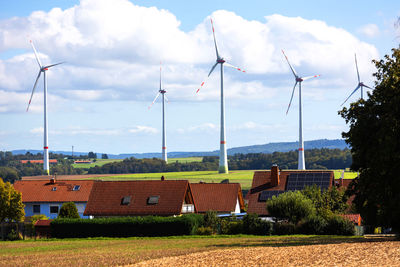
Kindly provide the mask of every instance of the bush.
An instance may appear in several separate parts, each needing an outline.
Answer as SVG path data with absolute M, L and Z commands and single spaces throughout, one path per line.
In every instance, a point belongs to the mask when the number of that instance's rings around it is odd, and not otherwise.
M 243 232 L 243 221 L 241 220 L 233 220 L 221 219 L 220 222 L 220 234 L 230 234 L 228 235 L 242 234 Z
M 325 229 L 325 233 L 327 234 L 336 235 L 354 235 L 355 233 L 355 229 L 354 224 L 350 221 L 346 219 L 336 215 L 330 217 L 327 221 L 327 225 Z
M 157 216 L 135 217 L 104 218 L 86 219 L 57 218 L 51 222 L 52 236 L 56 238 L 71 238 L 78 237 L 82 238 L 91 237 L 118 237 L 141 236 L 162 236 L 187 235 L 196 234 L 199 226 L 203 225 L 203 216 L 196 214 L 190 214 L 177 217 L 161 217 Z
M 259 215 L 252 213 L 254 214 L 248 214 L 243 217 L 243 232 L 247 234 L 262 235 L 270 235 L 272 231 L 272 225 L 271 223 L 266 221 L 262 221 L 258 216 Z
M 9 234 L 8 232 L 7 239 L 7 240 L 12 241 L 18 240 L 22 240 L 22 236 L 19 232 L 14 229 L 13 228 Z
M 200 235 L 212 235 L 214 232 L 213 228 L 210 227 L 206 227 L 202 226 L 197 229 L 197 234 Z
M 301 220 L 310 216 L 316 213 L 316 210 L 311 200 L 305 196 L 299 191 L 289 191 L 282 194 L 273 197 L 267 201 L 267 209 L 270 215 L 282 219 L 286 219 L 290 222 L 296 224 Z
M 313 234 L 317 235 L 324 234 L 327 226 L 327 221 L 322 217 L 318 215 L 313 215 L 300 222 L 298 226 L 298 232 L 304 234 Z
M 78 211 L 74 202 L 65 202 L 67 203 L 63 203 L 62 208 L 61 206 L 60 211 L 58 217 L 61 218 L 80 218 Z
M 273 234 L 278 235 L 291 235 L 296 233 L 296 225 L 290 222 L 276 222 L 274 225 Z
M 207 211 L 204 216 L 204 226 L 209 227 L 213 229 L 213 232 L 216 232 L 219 220 L 217 216 L 217 215 L 216 211 Z

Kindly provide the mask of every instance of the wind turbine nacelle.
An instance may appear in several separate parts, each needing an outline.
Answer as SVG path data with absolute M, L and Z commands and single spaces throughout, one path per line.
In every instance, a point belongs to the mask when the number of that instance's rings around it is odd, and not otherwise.
M 167 92 L 166 90 L 159 90 L 159 92 L 163 94 Z
M 302 82 L 304 80 L 302 78 L 298 77 L 296 77 L 296 82 Z
M 225 63 L 226 62 L 223 58 L 219 58 L 218 60 L 217 58 L 217 63 Z

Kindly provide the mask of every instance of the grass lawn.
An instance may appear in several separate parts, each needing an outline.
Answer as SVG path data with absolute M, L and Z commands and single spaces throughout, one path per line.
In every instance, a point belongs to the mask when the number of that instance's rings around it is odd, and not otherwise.
M 160 179 L 162 175 L 169 180 L 188 180 L 193 183 L 197 183 L 201 181 L 206 182 L 212 183 L 213 182 L 218 183 L 225 179 L 229 179 L 230 182 L 237 183 L 241 184 L 242 189 L 246 190 L 250 189 L 253 177 L 254 170 L 239 170 L 237 171 L 230 171 L 229 174 L 220 174 L 216 171 L 204 171 L 182 172 L 149 173 L 122 174 L 119 175 L 103 177 L 97 177 L 94 179 L 109 180 L 137 180 L 156 179 Z
M 0 266 L 111 266 L 131 264 L 146 260 L 172 256 L 185 255 L 196 252 L 209 251 L 220 249 L 251 247 L 281 247 L 317 244 L 330 244 L 364 242 L 365 238 L 357 237 L 325 236 L 210 236 L 184 236 L 182 237 L 146 238 L 104 238 L 82 239 L 60 239 L 16 241 L 0 241 Z

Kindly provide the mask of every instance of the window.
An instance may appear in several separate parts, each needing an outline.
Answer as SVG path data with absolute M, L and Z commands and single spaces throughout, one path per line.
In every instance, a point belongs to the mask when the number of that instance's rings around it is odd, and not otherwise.
M 59 210 L 59 206 L 50 206 L 50 213 L 57 214 L 58 214 Z
M 147 204 L 150 205 L 158 204 L 159 198 L 159 196 L 150 196 L 147 201 Z
M 73 191 L 79 191 L 81 186 L 80 185 L 76 185 L 73 187 Z
M 33 205 L 33 213 L 40 213 L 40 205 Z
M 129 205 L 131 201 L 131 196 L 124 196 L 121 201 L 121 205 Z
M 57 189 L 57 187 L 53 187 L 52 190 L 52 191 L 56 191 Z

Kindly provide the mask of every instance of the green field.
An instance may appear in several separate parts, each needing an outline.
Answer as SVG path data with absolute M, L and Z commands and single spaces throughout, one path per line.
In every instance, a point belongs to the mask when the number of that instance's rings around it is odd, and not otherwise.
M 220 174 L 216 171 L 205 171 L 183 172 L 176 172 L 154 173 L 146 173 L 124 174 L 114 175 L 116 176 L 97 177 L 94 179 L 109 180 L 133 180 L 160 179 L 162 175 L 168 180 L 188 180 L 193 183 L 197 183 L 201 181 L 211 183 L 218 183 L 225 179 L 229 179 L 230 182 L 235 183 L 240 183 L 242 188 L 242 189 L 246 190 L 250 189 L 253 177 L 254 170 L 239 170 L 237 171 L 230 171 L 229 174 Z
M 185 158 L 168 158 L 168 164 L 177 162 L 180 163 L 184 163 L 197 162 L 201 162 L 203 159 L 203 157 L 189 157 Z
M 115 162 L 124 160 L 122 159 L 96 159 L 96 161 L 92 163 L 87 163 L 73 164 L 71 165 L 75 168 L 88 168 L 96 166 L 101 166 L 107 163 Z
M 357 242 L 365 242 L 362 237 L 318 236 L 239 236 L 197 236 L 165 237 L 147 238 L 149 237 L 115 238 L 60 239 L 15 241 L 0 241 L 0 266 L 118 266 L 132 264 L 151 259 L 182 255 L 188 255 L 197 252 L 217 250 L 219 249 L 253 247 L 287 247 L 303 245 L 322 244 L 352 243 Z

